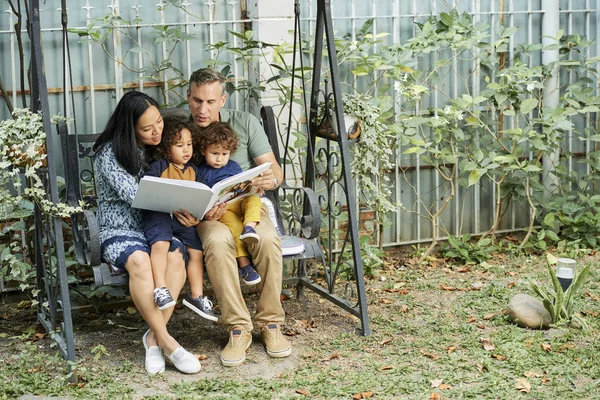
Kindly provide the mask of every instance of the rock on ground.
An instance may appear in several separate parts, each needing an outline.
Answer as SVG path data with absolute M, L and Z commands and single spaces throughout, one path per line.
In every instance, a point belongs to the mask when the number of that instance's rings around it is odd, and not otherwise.
M 548 329 L 552 322 L 552 318 L 549 312 L 546 310 L 541 301 L 527 294 L 516 294 L 511 300 L 509 304 L 509 314 L 511 317 L 519 326 L 532 329 Z

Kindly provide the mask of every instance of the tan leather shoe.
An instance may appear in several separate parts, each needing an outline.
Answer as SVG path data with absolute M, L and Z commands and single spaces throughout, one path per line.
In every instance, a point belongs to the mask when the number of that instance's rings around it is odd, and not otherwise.
M 234 327 L 230 332 L 229 342 L 223 350 L 221 354 L 221 361 L 223 366 L 236 366 L 241 364 L 246 358 L 246 351 L 252 342 L 252 337 L 251 332 L 240 327 Z
M 275 323 L 270 323 L 261 328 L 261 336 L 264 343 L 266 347 L 267 354 L 271 357 L 277 358 L 281 358 L 288 357 L 291 353 L 291 345 L 288 340 L 284 337 L 280 331 L 279 326 Z

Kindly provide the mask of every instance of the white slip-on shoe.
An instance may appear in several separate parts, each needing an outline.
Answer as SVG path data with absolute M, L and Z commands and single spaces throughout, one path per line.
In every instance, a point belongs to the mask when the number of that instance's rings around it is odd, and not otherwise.
M 175 367 L 181 372 L 188 374 L 193 374 L 198 373 L 201 369 L 201 365 L 197 357 L 192 354 L 181 347 L 179 347 L 174 351 L 168 357 Z
M 146 352 L 145 355 L 145 367 L 147 371 L 150 375 L 154 375 L 165 371 L 165 361 L 162 352 L 161 348 L 158 346 L 152 346 L 148 347 L 146 339 L 148 334 L 151 333 L 149 329 L 142 337 L 143 344 Z

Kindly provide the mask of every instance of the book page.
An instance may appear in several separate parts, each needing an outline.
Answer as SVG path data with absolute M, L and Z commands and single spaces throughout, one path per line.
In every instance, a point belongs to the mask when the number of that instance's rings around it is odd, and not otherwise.
M 132 207 L 161 212 L 170 213 L 184 209 L 196 217 L 201 219 L 204 215 L 212 206 L 214 202 L 213 190 L 206 185 L 199 182 L 155 177 L 150 176 L 146 176 L 141 179 Z
M 225 202 L 231 202 L 236 201 L 244 197 L 259 193 L 259 188 L 252 186 L 250 182 L 253 178 L 270 168 L 271 163 L 265 163 L 258 166 L 231 177 L 219 182 L 213 186 L 213 190 L 215 193 L 216 200 L 215 205 Z

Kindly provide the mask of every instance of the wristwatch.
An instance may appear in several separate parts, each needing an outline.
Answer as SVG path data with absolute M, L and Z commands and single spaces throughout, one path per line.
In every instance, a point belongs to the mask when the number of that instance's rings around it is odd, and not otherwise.
M 274 177 L 273 180 L 274 184 L 274 188 L 272 189 L 276 189 L 278 186 L 278 181 L 276 177 Z

